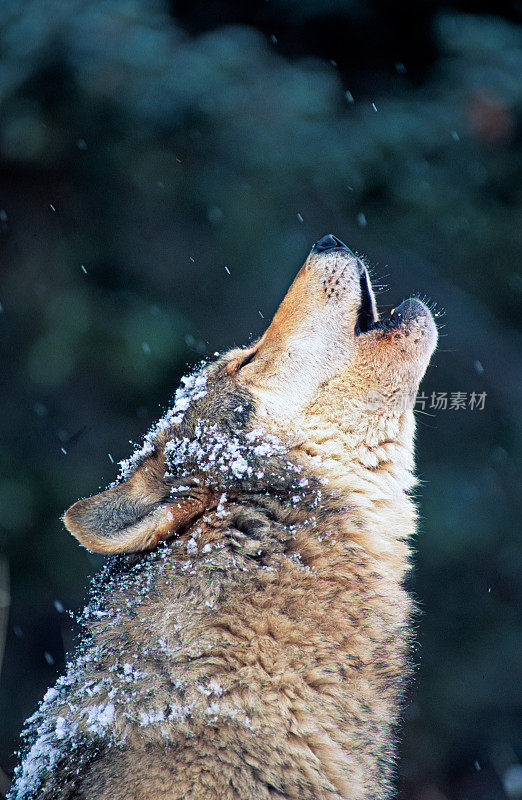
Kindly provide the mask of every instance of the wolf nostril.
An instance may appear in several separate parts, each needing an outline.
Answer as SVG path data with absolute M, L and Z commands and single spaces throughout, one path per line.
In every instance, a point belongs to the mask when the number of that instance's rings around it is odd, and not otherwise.
M 316 252 L 321 252 L 332 249 L 343 249 L 349 252 L 351 252 L 343 242 L 336 237 L 330 234 L 328 234 L 316 242 L 313 248 Z

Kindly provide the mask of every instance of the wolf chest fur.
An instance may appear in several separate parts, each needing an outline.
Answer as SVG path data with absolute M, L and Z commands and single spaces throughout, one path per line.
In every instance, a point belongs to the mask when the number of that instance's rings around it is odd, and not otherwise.
M 73 505 L 63 517 L 67 527 L 87 549 L 111 555 L 94 584 L 92 599 L 83 614 L 84 636 L 65 673 L 49 691 L 27 725 L 25 754 L 16 774 L 10 800 L 37 798 L 100 800 L 250 800 L 380 800 L 391 797 L 395 749 L 394 732 L 407 673 L 412 603 L 401 585 L 408 568 L 410 538 L 415 529 L 415 510 L 410 495 L 413 485 L 414 396 L 438 339 L 431 313 L 418 299 L 409 299 L 380 321 L 366 267 L 342 242 L 328 234 L 315 245 L 264 335 L 253 346 L 228 352 L 184 381 L 170 410 L 146 436 L 142 447 L 123 465 L 115 486 Z

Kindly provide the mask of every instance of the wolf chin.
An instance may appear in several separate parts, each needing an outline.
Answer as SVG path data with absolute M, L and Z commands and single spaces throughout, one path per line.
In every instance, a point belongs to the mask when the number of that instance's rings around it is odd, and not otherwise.
M 396 725 L 409 666 L 412 602 L 401 585 L 409 566 L 410 541 L 416 522 L 413 502 L 413 399 L 436 344 L 437 332 L 430 310 L 417 299 L 408 299 L 380 320 L 366 266 L 341 241 L 329 234 L 316 243 L 263 336 L 249 347 L 228 352 L 183 381 L 172 406 L 145 438 L 142 447 L 122 464 L 118 481 L 104 492 L 77 502 L 64 515 L 65 526 L 88 549 L 111 556 L 94 582 L 92 598 L 82 616 L 83 638 L 67 669 L 26 724 L 24 755 L 16 773 L 9 800 L 270 800 L 383 800 L 392 796 Z

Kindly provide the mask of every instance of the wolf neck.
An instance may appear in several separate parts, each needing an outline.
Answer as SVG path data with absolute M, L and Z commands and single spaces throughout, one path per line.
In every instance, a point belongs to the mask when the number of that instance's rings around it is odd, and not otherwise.
M 414 418 L 410 409 L 394 417 L 362 415 L 363 423 L 348 430 L 341 430 L 334 412 L 329 416 L 324 407 L 311 414 L 307 413 L 306 420 L 302 424 L 302 442 L 306 442 L 306 448 L 302 444 L 296 448 L 311 468 L 325 480 L 325 490 L 329 488 L 342 494 L 350 511 L 350 518 L 357 517 L 365 521 L 365 530 L 359 539 L 368 552 L 383 559 L 389 554 L 390 561 L 399 568 L 399 580 L 407 568 L 408 548 L 406 542 L 415 531 L 416 515 L 414 505 L 408 494 L 415 484 L 413 456 Z

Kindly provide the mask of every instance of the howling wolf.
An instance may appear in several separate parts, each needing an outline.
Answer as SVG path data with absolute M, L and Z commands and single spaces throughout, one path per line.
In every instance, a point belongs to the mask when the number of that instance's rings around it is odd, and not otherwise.
M 431 312 L 419 299 L 408 299 L 380 320 L 366 266 L 337 238 L 328 234 L 315 244 L 264 335 L 247 349 L 233 349 L 184 380 L 171 409 L 145 437 L 142 448 L 123 464 L 113 487 L 74 504 L 64 515 L 65 526 L 88 550 L 112 555 L 94 582 L 92 599 L 83 613 L 83 638 L 65 673 L 48 692 L 26 727 L 25 755 L 16 773 L 10 800 L 272 800 L 383 800 L 391 797 L 395 729 L 407 675 L 412 602 L 401 586 L 409 563 L 409 540 L 415 529 L 415 510 L 409 495 L 415 483 L 413 475 L 414 398 L 438 338 Z

